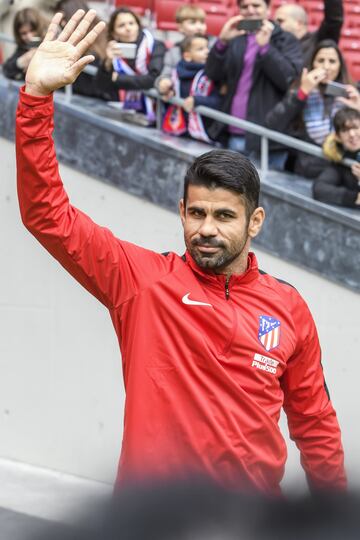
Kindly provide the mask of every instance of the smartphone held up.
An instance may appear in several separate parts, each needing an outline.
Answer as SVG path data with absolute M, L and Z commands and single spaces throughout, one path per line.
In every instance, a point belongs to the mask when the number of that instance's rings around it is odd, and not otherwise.
M 333 82 L 328 82 L 325 87 L 324 94 L 327 95 L 337 97 L 348 97 L 348 93 L 346 87 L 346 85 L 332 81 Z
M 118 52 L 119 56 L 125 59 L 135 59 L 136 53 L 136 44 L 134 43 L 129 43 L 117 42 L 114 47 L 117 52 Z
M 263 23 L 263 19 L 242 19 L 237 25 L 237 30 L 242 30 L 249 33 L 257 32 L 261 27 Z

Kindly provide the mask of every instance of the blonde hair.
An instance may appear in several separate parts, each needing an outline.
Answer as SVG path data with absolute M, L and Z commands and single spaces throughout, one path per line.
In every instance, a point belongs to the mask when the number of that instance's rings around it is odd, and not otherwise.
M 186 4 L 179 7 L 176 12 L 175 17 L 176 23 L 180 24 L 186 20 L 191 19 L 196 20 L 205 21 L 206 15 L 204 9 L 197 5 L 191 4 Z

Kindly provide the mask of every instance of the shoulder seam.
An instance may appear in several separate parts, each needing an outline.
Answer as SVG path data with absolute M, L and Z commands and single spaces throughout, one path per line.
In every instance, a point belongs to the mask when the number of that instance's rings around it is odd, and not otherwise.
M 288 285 L 289 286 L 295 290 L 297 291 L 296 287 L 294 286 L 290 283 L 286 281 L 271 275 L 270 276 L 278 282 L 282 284 Z M 259 268 L 259 273 L 262 275 L 269 275 L 268 273 L 260 269 Z

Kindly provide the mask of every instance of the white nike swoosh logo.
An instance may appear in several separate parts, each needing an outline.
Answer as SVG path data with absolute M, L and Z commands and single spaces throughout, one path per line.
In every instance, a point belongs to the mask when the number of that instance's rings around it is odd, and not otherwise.
M 207 306 L 212 307 L 212 305 L 208 303 L 203 302 L 189 299 L 189 297 L 190 293 L 188 293 L 183 296 L 182 301 L 184 304 L 188 305 Z

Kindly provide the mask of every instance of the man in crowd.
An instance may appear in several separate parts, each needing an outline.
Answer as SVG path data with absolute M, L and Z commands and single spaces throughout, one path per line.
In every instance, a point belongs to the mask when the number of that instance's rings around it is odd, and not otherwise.
M 339 42 L 343 20 L 343 0 L 324 0 L 324 18 L 319 28 L 313 32 L 309 32 L 308 27 L 308 17 L 304 8 L 300 5 L 291 3 L 282 5 L 275 11 L 275 20 L 280 25 L 283 30 L 290 32 L 300 41 L 304 57 L 304 62 L 307 63 L 310 59 L 314 49 L 319 42 L 327 39 L 331 39 L 337 43 Z
M 219 34 L 219 38 L 210 51 L 205 70 L 209 78 L 218 83 L 226 84 L 227 91 L 223 104 L 223 111 L 240 119 L 244 119 L 259 124 L 264 124 L 266 115 L 284 96 L 294 79 L 300 74 L 303 64 L 301 49 L 298 40 L 291 34 L 286 32 L 269 20 L 269 0 L 239 0 L 240 14 L 228 20 Z M 248 133 L 236 127 L 227 127 L 219 122 L 215 122 L 208 131 L 211 139 L 228 139 L 228 145 L 231 149 L 249 154 L 259 152 L 260 141 L 258 136 Z M 285 152 L 273 145 L 270 160 L 272 166 L 282 168 L 286 157 Z M 240 28 L 244 19 L 249 20 L 262 20 L 262 26 L 257 30 L 249 33 Z
M 45 247 L 80 283 L 109 309 L 121 347 L 126 395 L 124 432 L 118 479 L 122 483 L 188 475 L 206 475 L 220 484 L 237 489 L 258 489 L 267 493 L 278 493 L 286 459 L 286 446 L 278 426 L 281 407 L 285 406 L 291 435 L 298 445 L 309 483 L 315 489 L 344 489 L 346 485 L 340 431 L 325 383 L 316 328 L 306 303 L 293 287 L 259 271 L 254 254 L 249 252 L 251 240 L 261 231 L 265 211 L 258 205 L 260 182 L 256 169 L 247 158 L 227 150 L 214 150 L 197 158 L 187 171 L 180 211 L 187 251 L 182 257 L 173 253 L 159 254 L 118 239 L 70 204 L 60 177 L 52 138 L 53 118 L 52 91 L 73 81 L 93 57 L 85 54 L 103 27 L 102 23 L 87 32 L 96 12 L 78 10 L 55 41 L 61 14 L 55 16 L 27 71 L 25 88 L 21 90 L 17 119 L 18 192 L 22 219 L 27 227 Z

